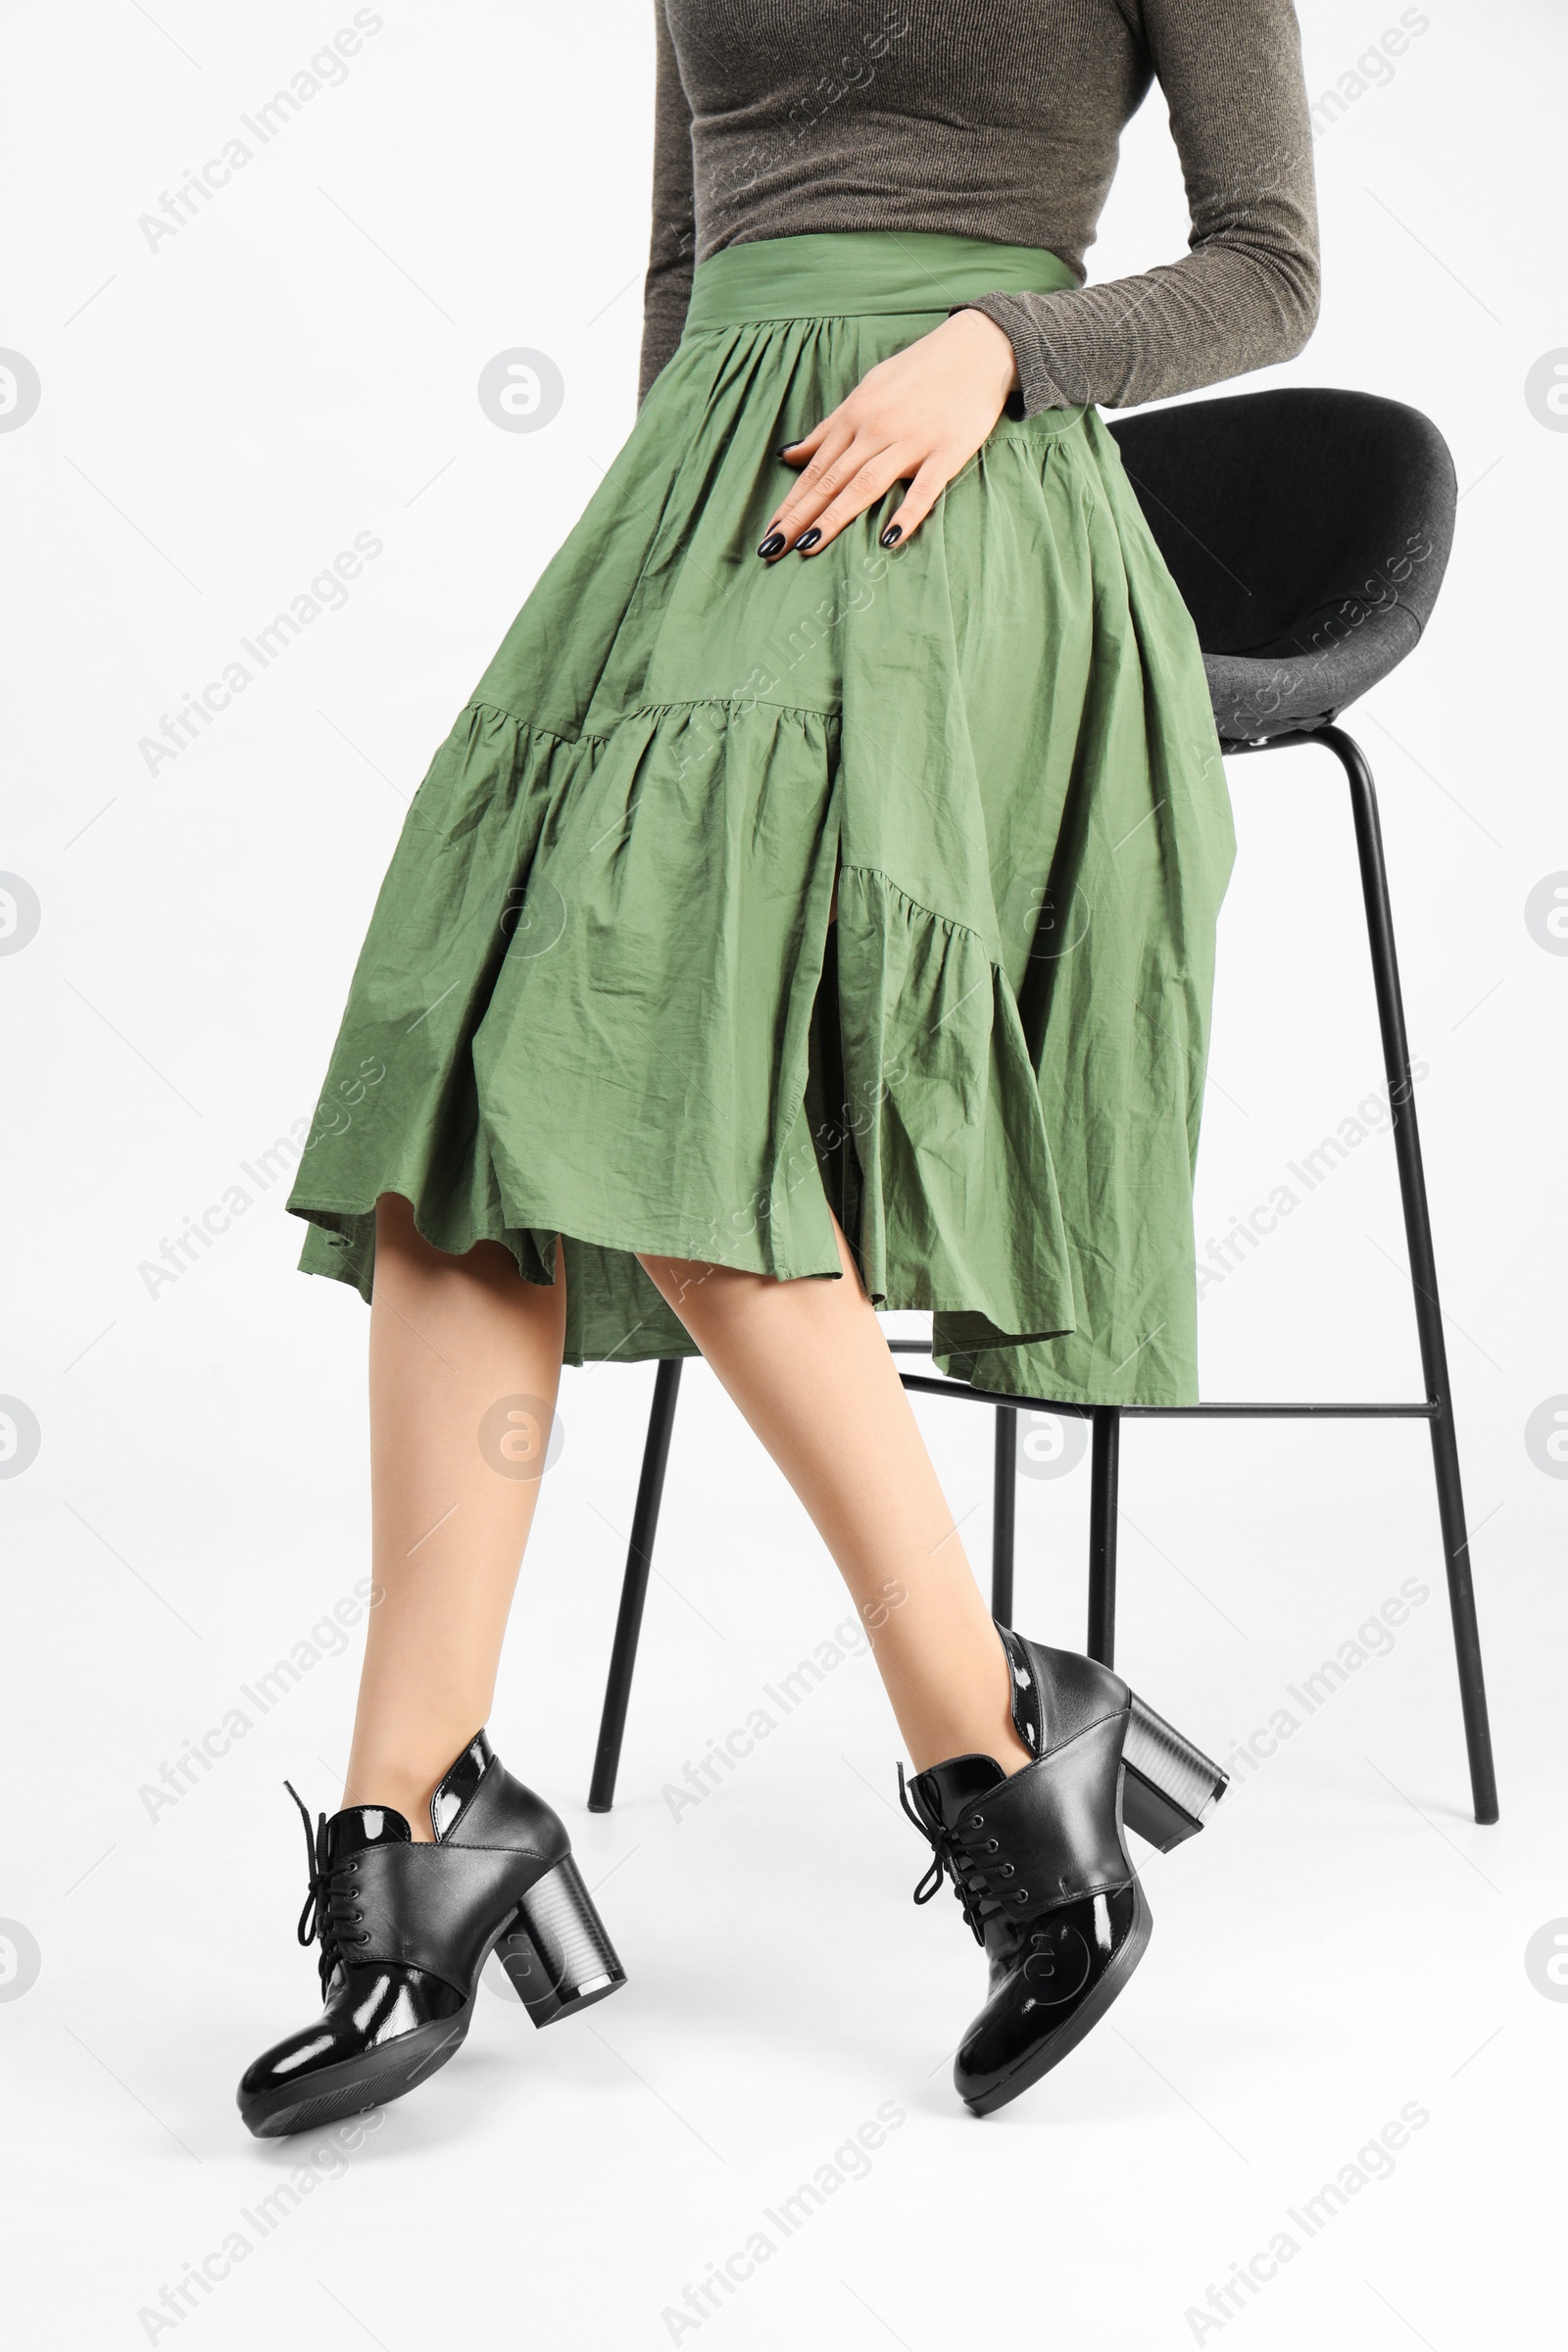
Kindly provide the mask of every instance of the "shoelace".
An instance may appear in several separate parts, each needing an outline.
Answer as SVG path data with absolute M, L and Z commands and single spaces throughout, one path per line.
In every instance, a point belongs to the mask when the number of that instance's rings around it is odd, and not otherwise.
M 306 1837 L 308 1865 L 308 1893 L 297 1928 L 298 1941 L 304 1949 L 320 1939 L 318 1967 L 323 1992 L 339 1961 L 347 1965 L 347 1947 L 369 1940 L 368 1931 L 352 1932 L 364 1916 L 353 1903 L 354 1888 L 348 1884 L 358 1871 L 358 1858 L 334 1866 L 330 1865 L 326 1815 L 318 1813 L 313 1834 L 310 1812 L 290 1783 L 283 1783 L 299 1809 Z
M 939 1823 L 934 1828 L 910 1799 L 902 1763 L 898 1767 L 900 1798 L 905 1813 L 932 1848 L 932 1861 L 913 1890 L 913 1902 L 924 1905 L 938 1893 L 945 1875 L 951 1875 L 955 1892 L 976 1941 L 984 1943 L 983 1920 L 1010 1901 L 1022 1906 L 1029 1901 L 1028 1889 L 989 1882 L 1010 1882 L 1016 1875 L 1015 1864 L 1003 1856 L 1001 1839 L 985 1835 L 985 1814 L 973 1810 L 952 1832 Z

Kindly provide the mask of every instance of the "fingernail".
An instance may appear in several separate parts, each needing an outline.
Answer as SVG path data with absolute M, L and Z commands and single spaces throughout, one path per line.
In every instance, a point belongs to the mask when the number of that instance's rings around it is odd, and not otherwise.
M 884 548 L 892 548 L 903 535 L 901 524 L 893 523 L 884 530 L 880 537 L 880 545 Z
M 782 461 L 786 459 L 790 450 L 798 444 L 788 443 L 783 445 L 774 452 L 775 459 Z
M 822 534 L 818 527 L 814 526 L 804 534 L 796 544 L 796 552 L 803 554 L 809 552 L 820 541 Z
M 776 530 L 769 533 L 757 550 L 759 557 L 765 559 L 775 556 L 783 550 L 786 544 L 785 535 L 781 532 Z

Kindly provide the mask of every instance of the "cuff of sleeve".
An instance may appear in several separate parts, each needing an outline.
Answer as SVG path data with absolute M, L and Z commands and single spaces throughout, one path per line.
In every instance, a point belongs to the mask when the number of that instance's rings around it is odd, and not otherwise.
M 956 306 L 954 310 L 974 309 L 986 316 L 1005 333 L 1012 346 L 1021 389 L 1008 397 L 1007 413 L 1026 416 L 1050 409 L 1082 406 L 1087 396 L 1066 390 L 1055 374 L 1037 320 L 1031 317 L 1028 297 L 999 292 L 982 295 L 967 303 Z

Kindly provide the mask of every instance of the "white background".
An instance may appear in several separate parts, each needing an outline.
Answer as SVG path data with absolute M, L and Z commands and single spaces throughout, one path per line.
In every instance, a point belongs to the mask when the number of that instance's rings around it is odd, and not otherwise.
M 385 7 L 350 71 L 156 252 L 136 225 L 353 13 L 97 1 L 8 12 L 5 204 L 11 247 L 0 337 L 39 370 L 39 413 L 1 442 L 8 687 L 0 861 L 39 895 L 38 936 L 0 965 L 7 1055 L 7 1266 L 0 1386 L 38 1416 L 38 1459 L 3 1483 L 7 1808 L 0 1911 L 37 1940 L 38 1981 L 0 2006 L 10 2328 L 18 2343 L 428 2348 L 501 2342 L 941 2348 L 969 2335 L 1112 2347 L 1537 2344 L 1560 2328 L 1561 2084 L 1568 2009 L 1526 1976 L 1526 1941 L 1568 1910 L 1559 1700 L 1567 1487 L 1526 1453 L 1526 1417 L 1565 1390 L 1560 1072 L 1567 961 L 1531 938 L 1526 894 L 1567 863 L 1559 700 L 1564 436 L 1530 413 L 1526 371 L 1568 339 L 1560 252 L 1564 24 L 1544 0 L 1429 7 L 1427 30 L 1318 139 L 1325 313 L 1307 353 L 1265 380 L 1362 387 L 1418 404 L 1449 438 L 1463 494 L 1453 563 L 1426 642 L 1350 718 L 1381 784 L 1456 1393 L 1504 1816 L 1472 1824 L 1423 1429 L 1132 1425 L 1125 1436 L 1121 1666 L 1196 1738 L 1228 1754 L 1408 1578 L 1431 1589 L 1396 1638 L 1230 1796 L 1210 1833 L 1147 1871 L 1158 1929 L 1147 1963 L 1102 2029 L 1049 2082 L 984 2126 L 957 2106 L 947 2063 L 982 1983 L 953 1904 L 908 1905 L 925 1851 L 890 1809 L 896 1736 L 867 1660 L 849 1661 L 722 1787 L 675 1820 L 661 1791 L 847 1614 L 833 1572 L 791 1497 L 701 1367 L 688 1374 L 616 1811 L 583 1809 L 651 1370 L 573 1372 L 492 1724 L 502 1755 L 563 1807 L 632 1977 L 623 1997 L 544 2036 L 487 1992 L 464 2053 L 262 2236 L 238 2219 L 320 2143 L 252 2143 L 231 2105 L 241 2068 L 311 2008 L 314 1971 L 292 1942 L 303 1869 L 284 1773 L 330 1809 L 344 1759 L 355 1652 L 325 1660 L 181 1799 L 150 1818 L 140 1791 L 367 1573 L 363 1306 L 351 1291 L 299 1279 L 281 1183 L 156 1298 L 137 1268 L 310 1107 L 402 808 L 512 616 L 631 424 L 647 219 L 652 39 L 647 5 Z M 1241 855 L 1224 920 L 1199 1243 L 1252 1206 L 1381 1081 L 1345 794 L 1327 754 L 1233 762 Z M 1418 1394 L 1392 1152 L 1373 1139 L 1202 1305 L 1206 1395 Z M 200 740 L 150 776 L 137 745 L 363 531 L 384 552 Z M 1081 1643 L 1087 1473 L 1020 1482 L 1018 1621 L 1037 1638 Z M 1100 279 L 1183 250 L 1181 186 L 1157 93 L 1135 125 L 1091 269 Z M 720 2309 L 682 2330 L 662 2315 L 887 2102 L 906 2122 Z M 1219 2323 L 1203 2298 L 1410 2102 L 1431 2120 L 1244 2309 Z M 554 357 L 567 396 L 546 431 L 505 434 L 478 408 L 480 368 L 518 344 Z M 932 1403 L 921 1414 L 983 1573 L 991 1427 L 983 1410 Z M 1394 0 L 1306 0 L 1303 32 L 1314 98 L 1399 19 Z M 252 2249 L 177 2325 L 137 2317 L 239 2227 Z

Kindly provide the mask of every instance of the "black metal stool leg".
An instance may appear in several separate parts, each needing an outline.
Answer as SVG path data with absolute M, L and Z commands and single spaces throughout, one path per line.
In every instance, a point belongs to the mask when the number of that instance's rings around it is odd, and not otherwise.
M 1487 1825 L 1498 1819 L 1498 1806 L 1446 1349 L 1377 803 L 1371 771 L 1360 747 L 1338 727 L 1326 727 L 1317 734 L 1339 757 L 1349 784 L 1401 1195 L 1416 1323 L 1428 1397 L 1437 1408 L 1431 1424 L 1437 1493 L 1476 1821 Z
M 606 1812 L 612 1809 L 683 1362 L 674 1358 L 661 1361 L 657 1374 L 588 1803 L 589 1811 Z
M 991 1608 L 994 1619 L 1003 1626 L 1012 1626 L 1016 1478 L 1017 1413 L 1011 1408 L 1000 1406 L 996 1410 Z
M 1091 1408 L 1092 1437 L 1089 1603 L 1087 1654 L 1109 1668 L 1114 1661 L 1120 1408 L 1099 1406 Z

